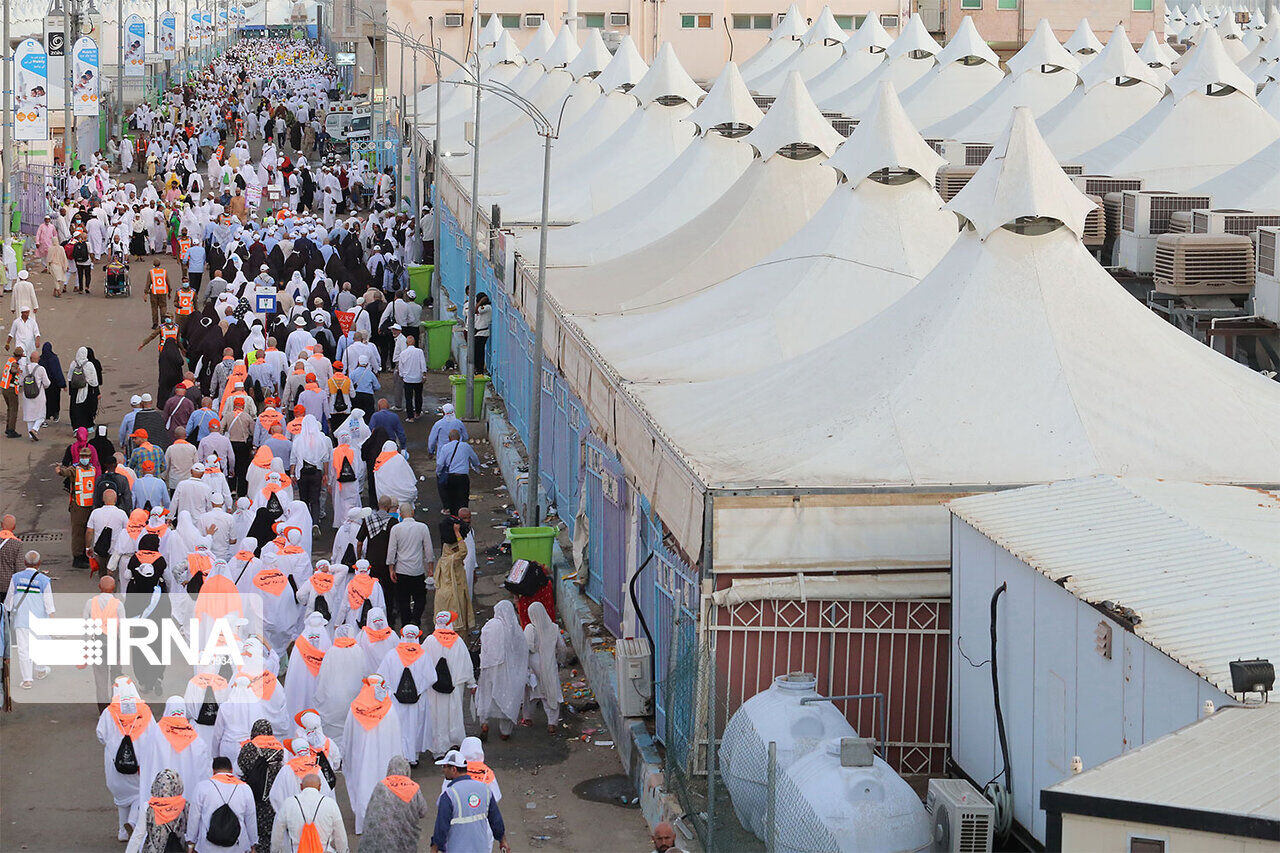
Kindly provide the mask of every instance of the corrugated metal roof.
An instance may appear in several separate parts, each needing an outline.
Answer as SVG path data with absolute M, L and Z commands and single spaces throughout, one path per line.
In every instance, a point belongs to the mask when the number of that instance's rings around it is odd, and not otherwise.
M 1048 791 L 1217 812 L 1280 819 L 1280 753 L 1273 746 L 1280 741 L 1280 703 L 1256 706 L 1223 708 L 1212 715 L 1050 787 Z
M 1280 493 L 1243 487 L 1099 476 L 961 498 L 948 503 L 952 512 L 999 545 L 1086 602 L 1098 605 L 1107 600 L 1136 611 L 1140 619 L 1134 630 L 1138 636 L 1226 692 L 1230 692 L 1229 660 L 1262 657 L 1280 665 Z

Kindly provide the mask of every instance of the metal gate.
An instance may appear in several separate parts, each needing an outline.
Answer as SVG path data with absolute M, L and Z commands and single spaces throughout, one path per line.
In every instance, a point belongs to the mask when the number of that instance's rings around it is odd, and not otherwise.
M 588 521 L 588 595 L 602 605 L 605 625 L 616 636 L 621 636 L 621 626 L 626 558 L 625 549 L 626 536 L 625 485 L 622 466 L 602 442 L 591 435 L 586 442 L 586 513 Z
M 944 772 L 948 753 L 950 603 L 945 600 L 792 600 L 766 599 L 716 607 L 709 622 L 715 634 L 718 697 L 726 715 L 732 714 L 745 700 L 770 686 L 773 677 L 797 670 L 816 674 L 819 692 L 829 696 L 884 693 L 887 722 L 887 762 L 902 775 L 934 775 Z M 880 735 L 878 713 L 873 702 L 837 703 L 856 730 L 864 736 Z
M 56 198 L 65 198 L 66 177 L 64 168 L 47 164 L 26 164 L 15 170 L 11 179 L 13 183 L 13 197 L 21 214 L 21 222 L 20 229 L 23 233 L 34 234 L 51 208 L 49 199 L 51 194 Z
M 698 592 L 697 573 L 663 545 L 662 525 L 652 513 L 647 500 L 642 498 L 641 503 L 638 565 L 643 567 L 644 576 L 638 586 L 644 593 L 639 604 L 652 634 L 655 651 L 655 729 L 657 738 L 671 750 L 672 746 L 668 739 L 668 729 L 671 725 L 688 736 L 678 739 L 684 744 L 692 743 L 692 730 L 696 720 L 694 712 L 698 670 L 696 666 L 685 668 L 687 684 L 678 684 L 674 667 L 679 661 L 694 658 L 697 640 Z M 668 720 L 668 708 L 672 709 L 672 719 Z M 682 763 L 688 756 L 680 755 L 678 759 Z
M 574 532 L 579 503 L 582 436 L 589 431 L 587 416 L 581 403 L 572 393 L 563 377 L 557 375 L 557 423 L 554 465 L 555 469 L 556 497 L 560 518 L 566 525 L 571 536 Z

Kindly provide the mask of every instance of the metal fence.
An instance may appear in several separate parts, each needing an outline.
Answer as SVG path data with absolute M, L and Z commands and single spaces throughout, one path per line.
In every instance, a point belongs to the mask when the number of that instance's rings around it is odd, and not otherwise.
M 21 214 L 21 232 L 33 235 L 47 214 L 51 211 L 50 197 L 65 198 L 66 171 L 58 166 L 43 164 L 22 164 L 13 172 L 11 191 L 13 200 Z

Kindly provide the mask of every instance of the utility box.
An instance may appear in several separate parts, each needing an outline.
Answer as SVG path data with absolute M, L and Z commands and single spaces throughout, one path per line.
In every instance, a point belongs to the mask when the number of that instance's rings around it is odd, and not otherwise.
M 624 717 L 643 717 L 653 714 L 653 682 L 651 644 L 646 638 L 625 638 L 617 641 L 615 653 L 618 698 L 620 714 Z

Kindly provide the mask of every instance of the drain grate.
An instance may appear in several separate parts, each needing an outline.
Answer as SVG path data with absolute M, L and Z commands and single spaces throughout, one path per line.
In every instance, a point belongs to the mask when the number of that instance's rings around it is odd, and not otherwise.
M 34 542 L 56 542 L 64 540 L 64 533 L 60 532 L 31 532 L 20 535 L 20 540 L 25 543 Z

